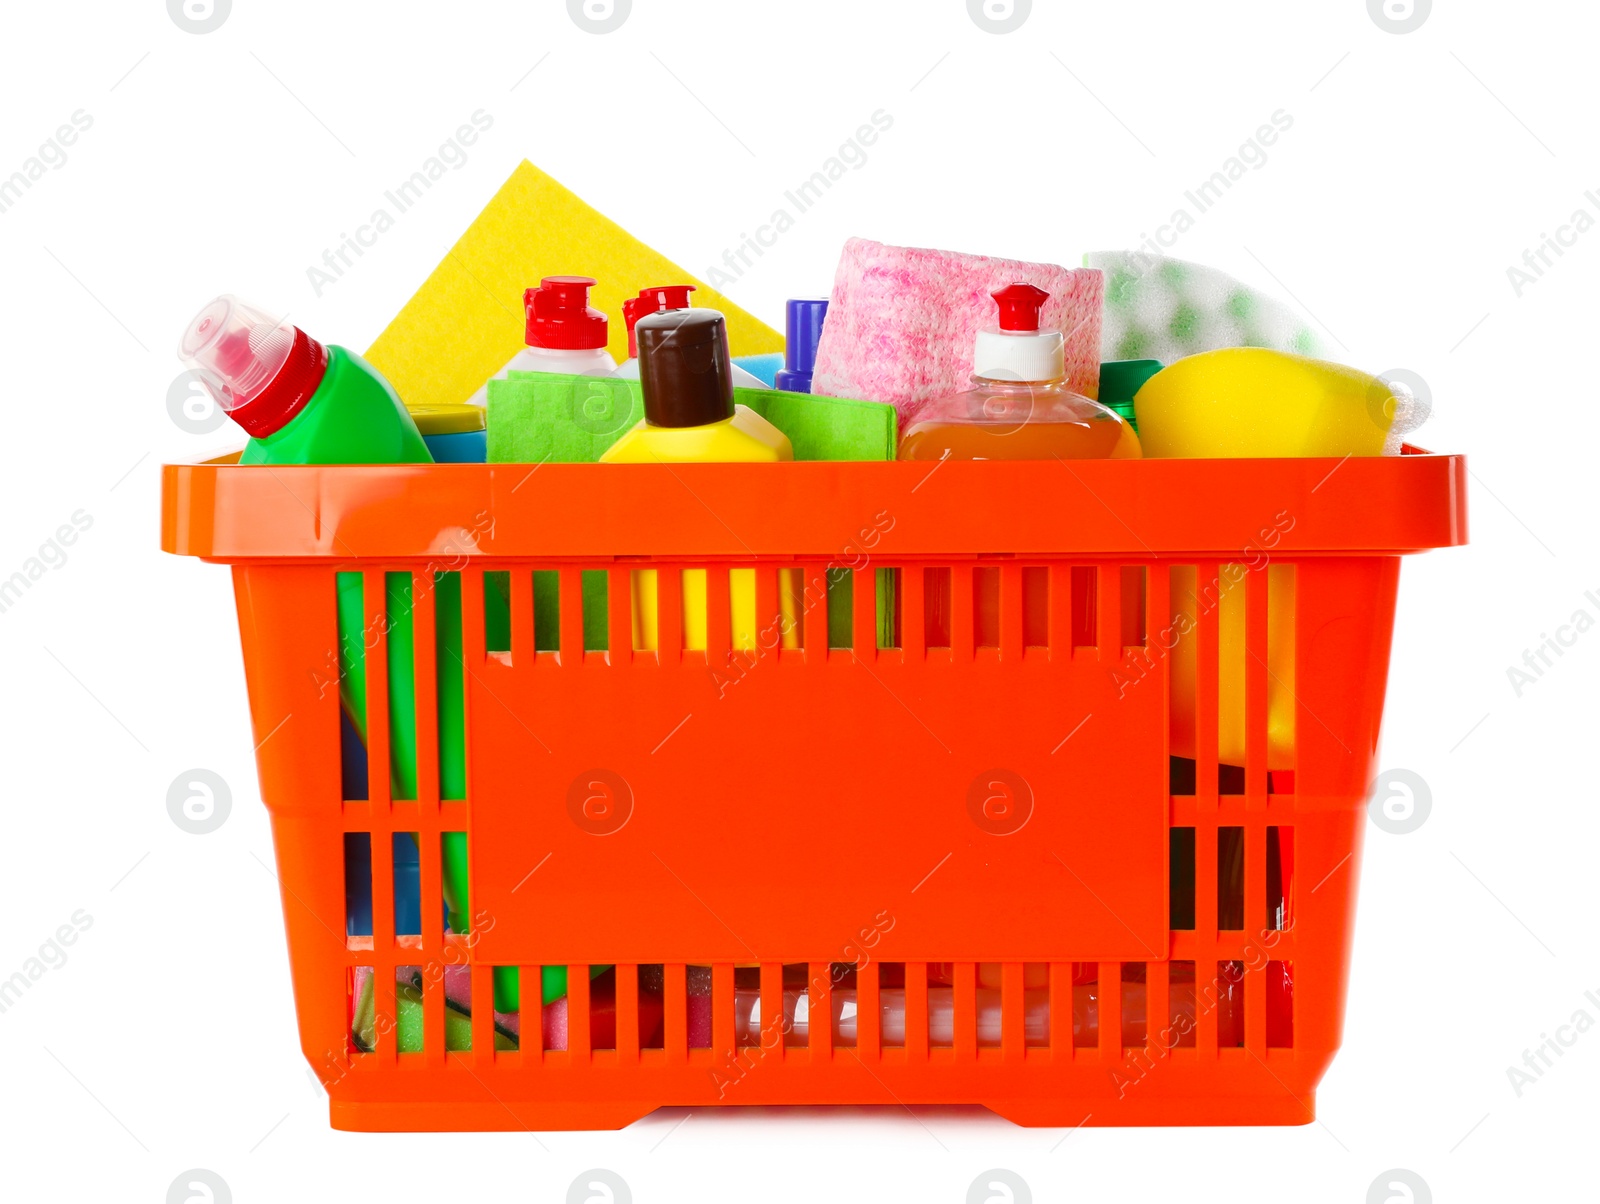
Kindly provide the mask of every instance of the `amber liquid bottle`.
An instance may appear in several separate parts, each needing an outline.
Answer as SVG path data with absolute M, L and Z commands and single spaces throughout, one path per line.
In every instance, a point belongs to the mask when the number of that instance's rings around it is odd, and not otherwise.
M 1062 335 L 1057 331 L 1039 331 L 1039 310 L 1049 294 L 1025 283 L 1014 283 L 992 294 L 999 307 L 999 329 L 978 332 L 971 390 L 931 401 L 902 432 L 897 457 L 905 460 L 980 459 L 1017 460 L 1139 459 L 1142 454 L 1137 435 L 1120 414 L 1066 387 Z M 999 598 L 992 571 L 975 573 L 973 606 L 976 643 L 984 647 L 987 633 L 999 632 Z M 1030 625 L 1028 611 L 1043 606 L 1043 599 L 1024 597 L 1024 629 L 1043 626 L 1043 613 Z
M 1066 387 L 1062 333 L 1039 330 L 1039 311 L 1049 294 L 1026 283 L 1014 283 L 992 294 L 999 308 L 999 328 L 978 332 L 971 389 L 929 402 L 902 431 L 898 451 L 900 460 L 995 459 L 1019 460 L 1141 458 L 1140 442 L 1129 424 L 1113 410 Z
M 1018 382 L 975 377 L 973 390 L 931 403 L 900 436 L 899 459 L 936 460 L 947 458 L 1020 460 L 1141 458 L 1140 443 L 1129 424 L 1113 411 L 1066 388 L 1064 381 Z

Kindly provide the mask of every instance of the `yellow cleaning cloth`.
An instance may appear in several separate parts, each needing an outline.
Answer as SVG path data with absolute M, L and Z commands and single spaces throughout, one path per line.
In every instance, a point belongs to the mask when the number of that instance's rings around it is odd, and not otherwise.
M 523 292 L 547 275 L 589 275 L 598 281 L 589 302 L 610 317 L 608 352 L 620 363 L 627 358 L 627 338 L 621 303 L 647 285 L 694 283 L 693 304 L 724 313 L 731 349 L 740 356 L 782 351 L 783 336 L 633 236 L 527 161 L 523 161 L 365 355 L 411 407 L 465 402 L 524 345 Z

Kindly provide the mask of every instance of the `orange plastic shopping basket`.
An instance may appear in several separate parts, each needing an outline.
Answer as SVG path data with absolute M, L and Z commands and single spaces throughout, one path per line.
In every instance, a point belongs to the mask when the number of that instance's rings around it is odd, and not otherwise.
M 1465 460 L 1409 450 L 1403 457 L 1326 460 L 265 467 L 218 462 L 164 467 L 163 548 L 232 565 L 262 794 L 271 814 L 303 1052 L 328 1089 L 334 1126 L 359 1130 L 614 1128 L 669 1104 L 980 1104 L 1025 1125 L 1303 1123 L 1340 1040 L 1364 815 L 1380 728 L 1400 554 L 1465 542 Z M 390 798 L 385 690 L 385 574 L 414 574 L 418 798 Z M 338 571 L 364 573 L 369 638 L 366 791 L 343 790 L 335 590 Z M 440 800 L 434 574 L 461 574 L 467 797 Z M 683 648 L 679 573 L 661 571 L 659 648 L 634 650 L 629 574 L 687 565 L 707 571 L 707 647 Z M 447 933 L 441 901 L 441 836 L 467 833 L 472 930 Z M 762 638 L 754 649 L 730 648 L 728 572 L 753 568 Z M 422 931 L 396 933 L 397 849 L 415 833 Z M 371 850 L 370 934 L 351 935 L 347 850 L 353 838 Z M 798 648 L 775 638 L 783 568 L 799 571 Z M 485 577 L 511 599 L 510 641 L 485 639 Z M 520 967 L 522 1018 L 489 1007 L 497 967 Z M 540 1008 L 541 967 L 568 967 L 566 996 Z M 535 597 L 558 596 L 557 621 L 534 613 Z M 557 573 L 554 595 L 538 594 L 534 571 Z M 357 993 L 370 989 L 365 1039 Z

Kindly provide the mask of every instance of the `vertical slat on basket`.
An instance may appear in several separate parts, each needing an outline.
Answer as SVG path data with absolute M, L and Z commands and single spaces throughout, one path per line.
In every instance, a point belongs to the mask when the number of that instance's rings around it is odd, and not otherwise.
M 822 565 L 811 564 L 803 567 L 804 581 L 801 623 L 802 647 L 807 665 L 820 666 L 826 662 L 828 651 L 827 568 Z
M 1055 561 L 1048 566 L 1048 645 L 1052 659 L 1070 660 L 1073 652 L 1072 595 L 1072 565 Z
M 1219 689 L 1220 591 L 1219 564 L 1213 560 L 1196 564 L 1196 596 L 1195 799 L 1196 892 L 1195 907 L 1195 1048 L 1201 1059 L 1214 1058 L 1218 1047 L 1218 999 L 1221 988 L 1217 972 L 1218 917 Z
M 855 658 L 870 665 L 876 662 L 878 649 L 877 596 L 877 573 L 874 567 L 853 570 L 853 596 L 852 639 Z
M 412 573 L 412 610 L 414 645 L 414 704 L 415 710 L 417 795 L 423 828 L 432 821 L 436 839 L 440 793 L 440 730 L 438 718 L 438 649 L 436 633 L 437 595 L 433 571 Z M 424 924 L 424 949 L 432 926 Z M 423 874 L 427 874 L 427 859 L 423 858 Z M 427 831 L 418 831 L 425 839 Z
M 1051 962 L 1049 969 L 1049 1042 L 1052 1060 L 1059 1062 L 1069 1061 L 1075 1056 L 1073 1033 L 1074 1016 L 1073 993 L 1073 964 L 1069 962 Z M 1060 566 L 1065 576 L 1071 574 L 1068 566 Z M 1052 644 L 1054 641 L 1054 623 L 1052 619 Z
M 640 1040 L 638 966 L 634 964 L 616 964 L 615 969 L 615 1046 L 620 1064 L 627 1065 L 638 1062 L 640 1054 Z
M 1196 568 L 1196 693 L 1195 704 L 1196 776 L 1195 795 L 1197 808 L 1202 815 L 1215 816 L 1218 795 L 1219 685 L 1219 629 L 1220 585 L 1217 561 L 1201 561 Z
M 1122 997 L 1121 962 L 1102 962 L 1098 964 L 1098 986 L 1099 996 L 1098 1019 L 1098 1048 L 1100 1060 L 1105 1063 L 1116 1063 L 1122 1060 Z M 1102 578 L 1109 574 L 1102 572 Z
M 568 965 L 567 982 L 567 1023 L 568 1037 L 567 1046 L 572 1062 L 575 1066 L 589 1061 L 591 1050 L 591 1022 L 589 965 Z
M 783 992 L 783 968 L 781 963 L 762 963 L 760 967 L 760 1043 L 762 1059 L 776 1059 L 781 1061 L 784 1055 L 785 1027 Z
M 364 630 L 360 634 L 365 652 L 367 691 L 367 719 L 369 790 L 372 810 L 371 852 L 373 956 L 376 1047 L 383 1061 L 394 1062 L 398 1051 L 395 987 L 395 889 L 393 867 L 393 842 L 394 820 L 390 790 L 389 717 L 387 643 L 388 622 L 385 574 L 381 570 L 364 573 Z
M 1268 803 L 1268 693 L 1269 667 L 1267 653 L 1268 607 L 1268 572 L 1265 564 L 1245 574 L 1245 726 L 1246 743 L 1244 903 L 1244 925 L 1248 948 L 1256 944 L 1268 930 L 1266 844 L 1266 810 Z M 1266 972 L 1264 955 L 1248 956 L 1243 986 L 1246 1047 L 1259 1057 L 1266 1057 Z
M 1267 801 L 1268 707 L 1269 665 L 1267 651 L 1268 610 L 1268 572 L 1265 565 L 1245 575 L 1246 647 L 1245 661 L 1246 777 L 1245 791 L 1247 811 L 1265 810 Z
M 383 1065 L 392 1066 L 398 1059 L 398 1027 L 396 1021 L 396 971 L 392 953 L 375 957 L 373 974 L 374 996 L 374 1027 L 376 1056 Z
M 679 1064 L 687 1060 L 687 988 L 686 963 L 679 962 L 664 964 L 664 1043 L 666 1062 L 673 1064 Z
M 1124 653 L 1123 642 L 1121 596 L 1122 578 L 1121 565 L 1101 562 L 1096 573 L 1098 596 L 1096 610 L 1096 641 L 1100 660 L 1104 662 L 1120 661 Z
M 778 657 L 782 644 L 783 620 L 779 597 L 778 568 L 768 562 L 755 566 L 756 609 L 755 614 L 755 633 L 756 647 L 744 654 L 759 661 Z
M 731 636 L 731 602 L 729 566 L 723 563 L 706 567 L 706 665 L 720 671 L 727 667 Z
M 808 964 L 808 1043 L 811 1061 L 815 1064 L 824 1064 L 832 1059 L 833 1049 L 832 1016 L 832 980 L 830 963 L 822 962 Z
M 712 1048 L 715 1066 L 728 1066 L 734 1054 L 736 1041 L 735 1008 L 735 966 L 731 963 L 717 963 L 712 966 L 711 1002 Z
M 857 1022 L 856 1053 L 858 1058 L 870 1062 L 880 1059 L 881 1039 L 880 962 L 874 960 L 857 969 Z
M 542 966 L 524 965 L 519 967 L 519 1047 L 523 1067 L 542 1063 L 544 1048 L 544 1012 L 542 982 Z
M 584 663 L 582 572 L 578 567 L 570 566 L 559 569 L 559 627 L 560 661 L 563 667 L 577 668 Z
M 424 1027 L 423 1048 L 424 1064 L 431 1068 L 441 1067 L 445 1059 L 445 988 L 441 962 L 424 958 L 421 982 Z M 425 930 L 430 924 L 425 917 L 421 923 Z
M 1164 716 L 1170 705 L 1170 680 L 1172 649 L 1178 634 L 1172 620 L 1170 598 L 1171 578 L 1169 565 L 1163 561 L 1146 566 L 1146 608 L 1144 618 L 1146 637 L 1145 654 L 1153 680 L 1144 687 L 1158 690 L 1167 703 L 1163 710 Z M 1161 732 L 1162 751 L 1170 753 L 1170 719 L 1164 717 Z
M 974 658 L 975 637 L 973 564 L 969 561 L 955 564 L 951 570 L 951 660 L 955 665 L 970 664 Z
M 525 567 L 508 571 L 512 662 L 530 668 L 536 663 L 535 605 L 531 571 Z M 476 592 L 469 587 L 468 574 L 463 573 L 463 613 L 464 627 L 463 650 L 468 668 L 474 663 L 473 658 L 482 653 L 484 644 L 467 639 L 466 632 L 473 630 L 471 616 L 475 612 L 481 617 L 483 608 L 481 602 L 482 576 L 474 573 L 480 583 Z M 478 605 L 474 606 L 469 597 L 477 597 Z
M 417 825 L 422 963 L 426 969 L 423 975 L 424 1061 L 430 1067 L 442 1066 L 445 1059 L 446 1007 L 443 968 L 443 927 L 440 903 L 442 899 L 440 790 L 441 732 L 438 717 L 438 645 L 436 639 L 437 593 L 432 569 L 412 573 L 411 587 L 414 661 L 413 665 L 418 813 Z
M 1024 646 L 1023 615 L 1024 611 L 1023 582 L 1023 565 L 1014 561 L 1003 563 L 999 571 L 999 653 L 1002 661 L 1021 660 Z
M 900 574 L 901 621 L 900 626 L 900 639 L 903 659 L 908 663 L 924 659 L 926 649 L 926 567 L 918 565 L 904 567 Z
M 633 659 L 634 647 L 632 625 L 632 608 L 631 573 L 629 569 L 614 567 L 608 570 L 607 615 L 608 645 L 608 662 L 613 667 L 630 665 Z
M 683 585 L 682 572 L 675 567 L 663 567 L 657 571 L 658 606 L 657 657 L 662 666 L 674 666 L 680 663 L 684 646 L 683 631 Z
M 1244 1014 L 1244 1046 L 1258 1057 L 1265 1058 L 1267 1045 L 1267 968 L 1265 955 L 1257 953 L 1244 959 L 1244 976 L 1242 985 Z M 1250 839 L 1247 833 L 1247 848 Z
M 1170 961 L 1146 963 L 1147 1047 L 1152 1058 L 1160 1058 L 1177 1045 L 1179 1034 L 1171 1022 L 1169 979 Z
M 905 967 L 905 1046 L 907 1062 L 913 1064 L 927 1061 L 929 1046 L 928 995 L 928 970 L 926 962 L 906 962 Z
M 1170 723 L 1172 652 L 1178 633 L 1173 623 L 1171 604 L 1171 565 L 1164 561 L 1146 566 L 1145 654 L 1149 659 L 1152 678 L 1147 687 L 1158 690 L 1165 703 L 1160 745 L 1163 762 L 1170 753 L 1171 727 Z M 1151 1057 L 1160 1058 L 1176 1045 L 1179 1036 L 1170 1023 L 1169 960 L 1146 963 L 1146 1044 Z M 1166 809 L 1169 830 L 1172 824 L 1170 799 Z M 1168 934 L 1168 955 L 1170 959 L 1171 938 Z
M 360 641 L 365 668 L 366 692 L 366 729 L 368 760 L 368 795 L 375 819 L 381 813 L 387 829 L 389 807 L 392 797 L 389 719 L 387 644 L 388 625 L 385 574 L 380 569 L 363 573 L 363 629 L 353 635 Z
M 492 1067 L 495 1049 L 493 967 L 485 965 L 472 965 L 469 969 L 472 997 L 472 1008 L 470 1026 L 472 1045 L 470 1063 L 476 1072 L 482 1072 Z M 524 983 L 522 989 L 525 999 L 528 986 Z
M 1025 996 L 1024 965 L 1018 962 L 1007 962 L 1002 965 L 1001 1000 L 1001 1059 L 1009 1064 L 1023 1059 L 1026 1043 L 1025 1020 Z
M 485 609 L 484 598 L 485 580 L 482 568 L 468 568 L 461 571 L 462 614 L 463 630 L 462 647 L 464 675 L 469 681 L 477 670 L 486 663 Z M 531 658 L 534 641 L 531 582 L 526 571 L 512 574 L 512 590 L 510 603 L 512 607 L 513 654 L 520 655 L 518 650 L 525 647 Z M 521 645 L 517 641 L 519 609 L 525 612 L 526 629 Z M 519 604 L 516 579 L 521 576 L 523 593 Z
M 953 1033 L 952 1042 L 957 1060 L 972 1060 L 976 1058 L 977 1041 L 976 986 L 976 964 L 968 960 L 954 963 L 953 1008 Z

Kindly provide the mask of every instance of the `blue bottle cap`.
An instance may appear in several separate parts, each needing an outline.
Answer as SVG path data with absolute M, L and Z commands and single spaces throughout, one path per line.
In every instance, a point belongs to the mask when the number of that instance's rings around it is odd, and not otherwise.
M 788 299 L 786 306 L 786 334 L 785 369 L 792 373 L 808 376 L 812 373 L 828 304 L 828 298 Z

